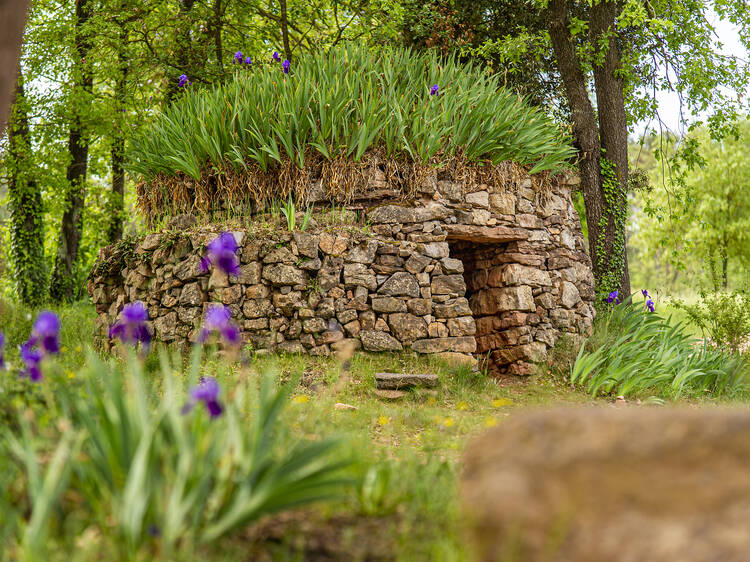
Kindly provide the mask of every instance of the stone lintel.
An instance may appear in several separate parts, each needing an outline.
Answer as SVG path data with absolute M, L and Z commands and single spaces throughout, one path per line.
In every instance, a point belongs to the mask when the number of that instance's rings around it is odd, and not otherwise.
M 466 225 L 456 224 L 458 225 L 446 225 L 445 228 L 448 234 L 447 241 L 465 241 L 481 243 L 503 243 L 522 240 L 526 240 L 529 236 L 526 229 L 503 226 L 488 226 Z

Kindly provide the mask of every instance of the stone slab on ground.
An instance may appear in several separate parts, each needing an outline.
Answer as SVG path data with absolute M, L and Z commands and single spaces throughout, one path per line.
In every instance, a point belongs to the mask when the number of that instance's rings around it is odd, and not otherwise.
M 747 560 L 750 549 L 750 411 L 735 409 L 633 408 L 623 409 L 586 407 L 539 411 L 515 415 L 476 440 L 466 451 L 462 481 L 462 501 L 477 547 L 478 561 L 523 560 L 527 562 L 546 561 L 609 562 L 664 561 L 697 562 Z
M 390 390 L 408 388 L 434 388 L 438 386 L 438 375 L 434 374 L 411 374 L 389 373 L 375 373 L 376 387 L 381 390 Z

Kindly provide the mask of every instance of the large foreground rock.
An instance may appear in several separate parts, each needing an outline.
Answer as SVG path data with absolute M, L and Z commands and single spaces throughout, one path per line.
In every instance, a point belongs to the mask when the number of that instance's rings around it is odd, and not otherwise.
M 462 479 L 462 499 L 481 560 L 490 561 L 662 562 L 733 561 L 750 560 L 750 412 L 741 410 L 615 409 L 586 408 L 533 412 L 512 417 L 478 439 L 467 451 Z

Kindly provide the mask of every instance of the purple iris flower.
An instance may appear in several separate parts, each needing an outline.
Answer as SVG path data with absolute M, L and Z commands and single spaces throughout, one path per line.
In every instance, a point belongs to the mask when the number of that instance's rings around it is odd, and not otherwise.
M 273 60 L 277 62 L 281 61 L 281 59 L 278 52 L 274 51 L 272 58 Z
M 239 329 L 235 324 L 231 322 L 231 311 L 229 307 L 221 304 L 213 304 L 207 309 L 204 318 L 204 324 L 199 336 L 199 341 L 204 344 L 213 332 L 217 332 L 226 343 L 230 345 L 235 345 L 239 343 L 240 335 Z
M 5 335 L 1 330 L 0 332 L 0 370 L 3 370 L 5 368 L 4 357 Z
M 43 357 L 42 352 L 34 347 L 30 340 L 20 346 L 20 357 L 26 368 L 21 372 L 21 377 L 28 377 L 31 381 L 36 382 L 40 381 L 42 378 L 41 363 Z
M 41 311 L 37 317 L 33 325 L 31 335 L 27 343 L 32 347 L 37 345 L 44 355 L 58 353 L 60 349 L 60 334 L 61 324 L 58 316 L 54 313 L 50 311 Z
M 215 378 L 209 377 L 201 377 L 198 385 L 194 387 L 190 390 L 190 398 L 186 405 L 182 408 L 182 413 L 186 414 L 190 412 L 198 402 L 203 402 L 211 418 L 213 419 L 219 416 L 223 413 L 223 409 L 218 399 L 220 391 L 219 385 Z
M 644 298 L 649 298 L 649 295 L 647 290 L 646 289 L 642 289 L 641 291 Z
M 250 56 L 248 56 L 244 61 L 247 66 L 252 65 L 252 60 Z
M 620 302 L 618 297 L 619 293 L 617 289 L 614 291 L 610 292 L 606 300 L 607 303 L 611 303 L 614 302 L 617 304 L 621 303 Z
M 290 61 L 287 59 L 286 58 L 282 64 L 282 71 L 286 74 L 288 74 L 290 69 Z
M 135 345 L 141 343 L 145 349 L 150 345 L 151 335 L 148 329 L 147 323 L 149 319 L 149 314 L 147 309 L 143 302 L 138 301 L 124 305 L 119 320 L 110 328 L 109 333 L 110 339 L 117 338 L 126 344 Z
M 228 274 L 235 275 L 239 275 L 240 271 L 237 253 L 238 247 L 234 237 L 230 232 L 224 232 L 219 236 L 207 245 L 207 254 L 201 261 L 202 270 L 206 272 L 211 264 Z
M 655 312 L 655 306 L 653 300 L 649 298 L 646 302 L 646 308 L 651 312 Z
M 188 79 L 187 75 L 183 74 L 179 76 L 178 83 L 178 87 L 185 87 L 186 85 L 190 85 L 191 83 Z
M 439 93 L 439 86 L 436 84 L 432 85 L 429 92 L 431 96 L 438 95 Z
M 233 61 L 236 64 L 241 64 L 243 61 L 243 55 L 241 51 L 238 51 L 234 54 Z

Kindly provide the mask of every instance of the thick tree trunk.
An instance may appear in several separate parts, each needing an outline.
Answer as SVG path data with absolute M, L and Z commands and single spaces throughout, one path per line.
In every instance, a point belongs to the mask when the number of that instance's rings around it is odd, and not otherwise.
M 16 69 L 17 71 L 23 33 L 26 21 L 29 0 L 0 0 L 0 135 L 4 134 L 9 108 L 13 98 L 17 81 Z
M 596 69 L 597 99 L 599 103 L 599 124 L 587 88 L 587 79 L 576 51 L 574 40 L 569 31 L 569 12 L 566 0 L 550 0 L 547 9 L 547 23 L 551 41 L 571 111 L 573 135 L 579 152 L 579 170 L 587 220 L 589 248 L 597 289 L 601 294 L 618 288 L 623 296 L 631 293 L 625 251 L 624 229 L 624 216 L 618 213 L 626 211 L 627 161 L 627 133 L 622 82 L 614 73 L 614 69 L 619 68 L 619 54 L 615 48 L 607 50 L 604 64 Z M 607 6 L 598 5 L 592 9 L 592 34 L 599 38 L 609 27 L 606 21 L 616 6 L 603 0 Z M 603 174 L 601 156 L 604 147 L 606 157 L 611 159 L 617 179 L 614 190 L 604 185 L 606 179 Z M 620 234 L 622 251 L 614 255 L 613 250 Z M 612 269 L 617 270 L 616 279 L 612 279 Z M 619 222 L 616 217 L 623 217 Z
M 594 74 L 601 145 L 604 157 L 613 167 L 614 177 L 603 178 L 602 191 L 605 206 L 606 224 L 598 250 L 606 255 L 599 280 L 609 289 L 619 289 L 621 295 L 629 295 L 631 291 L 626 248 L 626 232 L 628 172 L 627 118 L 625 108 L 623 80 L 618 73 L 622 69 L 615 25 L 619 5 L 613 0 L 602 0 L 592 6 L 590 28 L 592 45 L 597 46 L 597 54 L 601 55 L 601 64 L 594 66 Z
M 19 68 L 12 110 L 8 125 L 8 153 L 7 170 L 9 175 L 8 188 L 8 203 L 10 214 L 10 268 L 19 300 L 25 304 L 38 305 L 46 298 L 44 247 L 43 212 L 41 191 L 33 175 L 33 166 L 30 160 L 32 154 L 26 104 L 21 73 Z
M 547 11 L 547 22 L 551 41 L 571 111 L 574 141 L 580 153 L 578 162 L 581 184 L 581 188 L 585 204 L 588 230 L 589 248 L 594 269 L 595 278 L 598 279 L 598 269 L 599 257 L 596 252 L 599 235 L 599 224 L 604 211 L 604 203 L 601 196 L 600 161 L 601 148 L 595 114 L 587 89 L 587 82 L 569 30 L 569 21 L 566 0 L 550 0 Z
M 82 216 L 85 197 L 85 187 L 89 142 L 84 126 L 80 107 L 86 104 L 75 98 L 81 96 L 90 96 L 92 89 L 92 76 L 90 63 L 87 59 L 91 49 L 91 40 L 85 27 L 91 14 L 90 0 L 76 0 L 75 45 L 78 59 L 75 64 L 76 82 L 73 94 L 73 104 L 74 108 L 68 143 L 68 149 L 71 160 L 66 170 L 67 190 L 57 253 L 50 285 L 50 295 L 53 300 L 59 302 L 72 300 L 77 294 L 75 270 L 82 233 Z
M 287 4 L 286 0 L 280 0 L 281 18 L 281 28 L 283 45 L 286 59 L 292 62 L 292 55 L 289 40 L 288 23 Z

